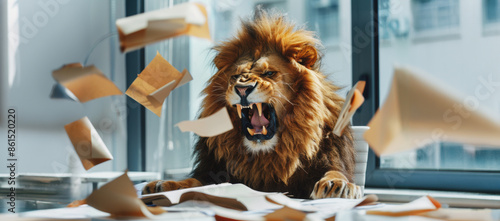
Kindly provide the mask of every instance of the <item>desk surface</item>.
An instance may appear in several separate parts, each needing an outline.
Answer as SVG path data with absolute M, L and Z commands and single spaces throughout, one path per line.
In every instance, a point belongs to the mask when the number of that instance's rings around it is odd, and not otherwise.
M 108 214 L 97 210 L 89 206 L 83 206 L 76 208 L 65 208 L 35 211 L 27 212 L 14 215 L 10 214 L 0 214 L 0 220 L 28 220 L 33 221 L 45 219 L 45 220 L 53 218 L 65 219 L 94 220 L 115 220 L 110 218 Z M 359 220 L 382 221 L 392 220 L 393 221 L 407 220 L 418 221 L 435 221 L 439 219 L 416 216 L 392 217 L 370 215 L 366 215 L 364 210 L 351 210 L 349 211 L 344 211 L 337 213 L 336 220 L 355 221 Z M 200 212 L 184 212 L 180 213 L 170 212 L 156 216 L 155 219 L 166 220 L 191 220 L 208 221 L 215 220 L 213 216 Z M 481 213 L 490 218 L 489 220 L 500 220 L 500 210 L 494 210 L 489 213 Z M 487 218 L 476 214 L 470 214 L 469 211 L 464 211 L 466 217 L 467 214 L 475 216 L 476 220 L 488 220 L 482 218 Z M 132 218 L 126 220 L 152 220 L 145 218 Z
M 69 178 L 82 178 L 81 182 L 83 183 L 104 182 L 108 182 L 118 177 L 119 176 L 123 175 L 123 172 L 91 172 L 89 173 L 76 174 L 66 173 L 21 173 L 18 175 L 18 179 L 38 181 L 48 181 L 59 180 Z M 141 172 L 129 171 L 127 173 L 131 180 L 131 181 L 135 181 L 150 180 L 160 179 L 160 173 L 156 172 Z M 7 174 L 0 174 L 0 179 L 11 177 Z

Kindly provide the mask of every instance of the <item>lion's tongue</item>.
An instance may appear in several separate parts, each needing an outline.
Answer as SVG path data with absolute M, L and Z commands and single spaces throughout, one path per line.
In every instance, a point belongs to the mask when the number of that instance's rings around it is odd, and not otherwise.
M 260 132 L 264 129 L 261 127 L 266 126 L 266 128 L 269 123 L 269 120 L 264 117 L 264 115 L 260 116 L 259 116 L 258 112 L 255 107 L 254 110 L 254 112 L 252 117 L 251 122 L 252 125 L 255 130 L 255 132 Z

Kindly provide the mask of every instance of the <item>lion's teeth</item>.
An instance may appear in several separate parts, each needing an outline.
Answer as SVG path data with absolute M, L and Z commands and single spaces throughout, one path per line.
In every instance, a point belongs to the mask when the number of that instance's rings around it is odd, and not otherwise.
M 265 135 L 267 135 L 268 132 L 265 126 L 263 126 L 262 130 L 262 134 Z
M 242 111 L 241 110 L 242 108 L 240 104 L 236 104 L 237 108 L 237 110 L 240 120 L 242 117 Z
M 255 133 L 254 130 L 247 127 L 247 130 L 251 136 L 254 136 Z
M 256 104 L 258 111 L 259 117 L 263 116 L 262 115 L 262 103 L 256 103 Z

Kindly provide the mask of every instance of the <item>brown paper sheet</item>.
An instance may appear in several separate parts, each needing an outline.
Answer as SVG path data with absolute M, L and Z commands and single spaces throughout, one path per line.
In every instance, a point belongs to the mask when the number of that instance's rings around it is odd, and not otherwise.
M 365 213 L 371 215 L 396 216 L 404 216 L 419 215 L 428 212 L 437 210 L 441 208 L 441 204 L 436 200 L 429 196 L 424 196 L 413 201 L 405 204 L 398 205 L 386 206 L 382 208 L 373 210 L 369 210 Z
M 346 99 L 339 115 L 339 117 L 335 125 L 333 132 L 336 136 L 341 136 L 344 130 L 349 124 L 352 117 L 357 109 L 361 106 L 364 101 L 363 93 L 366 82 L 364 81 L 358 81 L 349 92 L 346 97 Z
M 115 217 L 127 217 L 131 216 L 138 217 L 145 217 L 152 218 L 156 215 L 165 212 L 164 210 L 159 207 L 147 207 L 138 197 L 136 191 L 131 181 L 126 172 L 123 175 L 106 184 L 87 197 L 86 202 L 91 206 L 101 211 L 109 213 Z
M 196 120 L 190 121 L 184 121 L 177 124 L 177 125 L 182 132 L 191 131 L 202 137 L 212 137 L 226 132 L 234 128 L 233 126 L 227 110 L 228 109 L 224 107 L 212 115 L 207 117 Z
M 88 170 L 93 167 L 108 160 L 112 160 L 113 158 L 111 154 L 95 129 L 88 118 L 86 117 L 66 125 L 65 124 L 65 129 L 74 147 L 76 152 L 80 159 L 85 169 Z
M 115 84 L 106 77 L 99 69 L 92 65 L 85 67 L 78 63 L 73 63 L 64 66 L 60 69 L 53 71 L 53 76 L 55 80 L 73 93 L 73 95 L 77 97 L 79 101 L 83 103 L 97 98 L 114 95 L 121 95 L 122 93 Z
M 265 220 L 282 221 L 300 221 L 305 220 L 306 216 L 306 212 L 305 214 L 304 212 L 285 206 L 283 208 L 276 210 L 275 211 L 264 216 Z
M 211 40 L 210 36 L 208 24 L 207 12 L 204 6 L 194 3 L 184 3 L 169 8 L 157 10 L 119 19 L 115 22 L 119 33 L 121 51 L 124 52 L 135 50 L 152 43 L 182 35 L 188 35 Z
M 472 221 L 476 221 L 495 220 L 493 217 L 492 210 L 488 209 L 474 209 L 454 208 L 440 208 L 439 210 L 428 212 L 420 215 L 426 217 L 431 218 L 450 221 L 461 221 L 465 220 Z
M 377 155 L 390 154 L 419 147 L 429 143 L 443 141 L 458 142 L 479 145 L 500 146 L 500 122 L 495 118 L 484 113 L 479 109 L 468 109 L 464 103 L 465 98 L 461 98 L 453 89 L 447 88 L 446 85 L 420 71 L 400 67 L 396 67 L 390 91 L 387 99 L 368 124 L 370 128 L 363 136 Z M 462 109 L 456 111 L 457 107 Z
M 157 115 L 161 117 L 161 111 L 165 98 L 169 95 L 172 90 L 185 84 L 193 79 L 187 70 L 185 70 L 181 73 L 167 61 L 157 52 L 156 56 L 138 76 L 127 90 L 126 94 Z

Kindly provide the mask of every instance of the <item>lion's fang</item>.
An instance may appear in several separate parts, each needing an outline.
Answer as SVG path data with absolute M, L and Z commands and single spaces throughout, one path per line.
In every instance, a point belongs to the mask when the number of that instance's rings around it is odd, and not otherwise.
M 241 112 L 242 106 L 240 104 L 236 104 L 237 108 L 237 110 L 240 120 L 242 117 L 242 110 Z
M 257 106 L 259 117 L 263 116 L 262 115 L 262 103 L 255 103 L 256 107 Z
M 251 136 L 254 136 L 255 132 L 254 130 L 247 127 L 247 130 Z
M 267 135 L 268 132 L 265 126 L 263 126 L 262 130 L 262 134 L 265 135 Z

